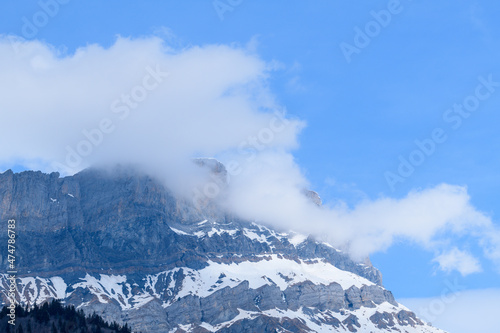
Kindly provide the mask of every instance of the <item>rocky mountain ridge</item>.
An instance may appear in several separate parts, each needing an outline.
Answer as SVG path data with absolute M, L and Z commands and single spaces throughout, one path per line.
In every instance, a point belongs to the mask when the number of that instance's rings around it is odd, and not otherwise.
M 345 253 L 329 245 L 290 231 L 277 231 L 254 222 L 240 219 L 222 210 L 210 202 L 201 210 L 189 200 L 177 196 L 155 179 L 126 168 L 117 168 L 112 172 L 94 169 L 85 170 L 73 176 L 61 178 L 58 173 L 46 174 L 31 171 L 19 173 L 7 171 L 0 175 L 0 220 L 16 218 L 18 237 L 18 301 L 23 304 L 36 304 L 56 298 L 89 312 L 95 311 L 107 320 L 128 323 L 135 331 L 152 332 L 346 332 L 371 332 L 398 330 L 402 332 L 443 332 L 422 322 L 410 311 L 395 301 L 391 293 L 382 287 L 381 273 L 368 263 L 355 262 Z M 199 161 L 200 168 L 208 166 L 219 175 L 224 176 L 224 167 L 212 161 Z M 6 244 L 6 223 L 0 223 L 0 240 Z M 0 275 L 0 285 L 5 301 L 6 275 Z M 315 192 L 304 193 L 320 205 L 321 201 Z M 7 255 L 2 247 L 0 263 L 5 267 Z

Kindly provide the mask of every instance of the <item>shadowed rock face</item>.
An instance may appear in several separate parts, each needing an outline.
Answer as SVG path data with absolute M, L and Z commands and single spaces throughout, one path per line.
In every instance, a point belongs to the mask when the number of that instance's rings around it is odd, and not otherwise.
M 423 325 L 411 312 L 403 312 L 390 293 L 381 286 L 381 274 L 369 264 L 354 262 L 344 253 L 305 236 L 302 242 L 291 241 L 292 236 L 238 218 L 220 209 L 211 201 L 202 208 L 195 207 L 190 199 L 178 197 L 154 179 L 122 166 L 112 171 L 89 169 L 70 177 L 60 178 L 58 173 L 46 174 L 31 171 L 14 174 L 10 170 L 0 175 L 0 221 L 16 218 L 16 261 L 18 273 L 18 301 L 27 305 L 57 297 L 88 312 L 97 312 L 109 320 L 129 323 L 134 329 L 146 332 L 165 332 L 182 327 L 185 331 L 199 332 L 208 331 L 241 332 L 250 327 L 262 333 L 284 328 L 292 332 L 302 332 L 325 325 L 348 330 L 357 328 L 356 322 L 362 319 L 354 312 L 362 308 L 373 308 L 372 322 L 384 323 L 390 318 L 396 327 Z M 223 165 L 214 160 L 196 160 L 197 165 L 207 168 L 223 181 L 226 174 Z M 7 244 L 6 222 L 0 224 L 0 244 Z M 2 246 L 0 264 L 6 266 L 7 248 Z M 8 288 L 7 276 L 1 275 L 0 288 Z M 392 306 L 392 312 L 385 312 L 378 308 L 384 304 Z M 324 275 L 323 280 L 315 280 L 318 274 Z M 336 283 L 337 273 L 343 280 Z M 314 200 L 318 196 L 308 195 Z
M 170 191 L 150 177 L 137 174 L 129 169 L 117 168 L 114 173 L 98 170 L 86 170 L 71 177 L 60 178 L 58 173 L 46 174 L 31 171 L 14 174 L 10 171 L 0 174 L 0 216 L 2 220 L 16 217 L 18 236 L 18 268 L 20 272 L 34 271 L 41 276 L 50 276 L 63 271 L 84 272 L 129 273 L 135 271 L 150 272 L 177 267 L 202 268 L 208 256 L 223 255 L 251 255 L 271 253 L 271 246 L 275 247 L 275 252 L 294 257 L 311 258 L 324 258 L 341 269 L 352 271 L 376 283 L 381 283 L 380 273 L 372 267 L 367 269 L 350 260 L 348 256 L 324 245 L 308 240 L 298 249 L 285 239 L 274 238 L 269 231 L 263 230 L 271 238 L 271 244 L 254 241 L 245 237 L 241 232 L 231 236 L 223 234 L 205 238 L 192 237 L 174 232 L 169 226 L 174 226 L 187 233 L 213 229 L 210 224 L 199 226 L 198 222 L 208 219 L 215 221 L 221 225 L 230 225 L 236 231 L 251 224 L 221 211 L 207 216 L 187 199 L 175 197 Z M 213 205 L 206 210 L 215 211 Z M 0 236 L 6 238 L 5 231 Z

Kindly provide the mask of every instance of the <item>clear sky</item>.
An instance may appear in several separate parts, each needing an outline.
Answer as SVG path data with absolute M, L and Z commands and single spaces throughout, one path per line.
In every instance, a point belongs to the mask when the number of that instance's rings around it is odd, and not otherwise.
M 340 202 L 349 207 L 380 198 L 404 199 L 410 192 L 435 187 L 442 183 L 465 187 L 472 206 L 490 218 L 494 225 L 500 225 L 499 171 L 500 125 L 500 2 L 491 0 L 473 1 L 390 0 L 363 2 L 345 1 L 247 0 L 139 1 L 121 0 L 98 1 L 58 0 L 24 1 L 4 0 L 0 6 L 0 34 L 20 36 L 27 40 L 38 40 L 50 45 L 62 55 L 73 55 L 77 49 L 94 43 L 109 49 L 119 36 L 132 39 L 158 36 L 177 50 L 195 46 L 222 45 L 251 48 L 261 60 L 274 66 L 266 81 L 278 103 L 286 108 L 288 115 L 308 123 L 298 137 L 298 146 L 291 152 L 313 190 L 319 192 L 325 203 L 334 205 Z M 500 287 L 498 262 L 488 259 L 477 237 L 467 230 L 450 238 L 450 249 L 457 248 L 460 252 L 447 251 L 448 257 L 435 260 L 440 253 L 402 238 L 396 239 L 388 249 L 376 251 L 371 255 L 373 263 L 383 272 L 385 285 L 400 299 L 433 298 L 452 291 L 447 284 L 458 280 L 462 289 L 477 290 Z M 0 160 L 0 167 L 21 170 L 28 166 Z M 439 315 L 431 316 L 434 324 L 439 324 Z

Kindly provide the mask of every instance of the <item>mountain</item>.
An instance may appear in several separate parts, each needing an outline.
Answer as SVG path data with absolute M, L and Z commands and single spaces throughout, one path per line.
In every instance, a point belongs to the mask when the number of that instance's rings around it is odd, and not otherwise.
M 7 220 L 16 219 L 17 301 L 27 306 L 57 299 L 81 309 L 88 314 L 95 312 L 109 322 L 127 323 L 134 331 L 151 332 L 421 332 L 437 333 L 442 331 L 423 322 L 404 306 L 396 302 L 391 292 L 383 287 L 381 274 L 369 261 L 357 262 L 331 245 L 291 231 L 276 230 L 252 221 L 243 220 L 218 207 L 215 202 L 208 200 L 201 206 L 175 194 L 160 182 L 149 176 L 126 167 L 118 167 L 111 171 L 88 169 L 73 176 L 61 178 L 58 173 L 45 174 L 31 171 L 15 173 L 9 170 L 0 175 L 0 244 L 7 244 Z M 195 162 L 224 183 L 226 173 L 223 165 L 214 160 L 200 159 Z M 8 276 L 2 273 L 0 280 L 3 304 L 7 303 Z M 7 267 L 7 246 L 1 246 L 1 267 Z M 303 191 L 305 195 L 318 205 L 322 202 L 315 192 Z

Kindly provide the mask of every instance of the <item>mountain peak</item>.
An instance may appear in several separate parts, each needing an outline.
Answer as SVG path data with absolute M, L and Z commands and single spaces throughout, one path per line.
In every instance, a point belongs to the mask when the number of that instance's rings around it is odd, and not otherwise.
M 16 238 L 18 271 L 18 303 L 25 305 L 42 303 L 56 298 L 90 313 L 96 312 L 108 321 L 127 323 L 136 331 L 153 332 L 201 332 L 282 331 L 289 328 L 298 331 L 323 331 L 333 329 L 338 331 L 395 330 L 410 332 L 441 332 L 424 324 L 394 300 L 393 295 L 382 286 L 380 272 L 372 266 L 353 261 L 348 254 L 305 235 L 279 231 L 257 223 L 237 218 L 222 210 L 215 214 L 196 209 L 190 201 L 176 196 L 152 177 L 136 172 L 115 173 L 91 168 L 73 176 L 61 178 L 55 173 L 26 172 L 10 175 L 10 181 L 0 181 L 0 211 L 3 218 L 15 218 L 20 237 Z M 196 164 L 223 175 L 225 170 L 217 160 L 200 159 Z M 8 288 L 8 275 L 0 275 L 0 288 Z M 7 257 L 6 248 L 1 248 L 2 265 Z M 0 234 L 6 235 L 6 224 L 0 224 Z M 312 199 L 320 197 L 310 190 L 307 194 Z

